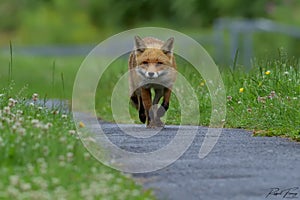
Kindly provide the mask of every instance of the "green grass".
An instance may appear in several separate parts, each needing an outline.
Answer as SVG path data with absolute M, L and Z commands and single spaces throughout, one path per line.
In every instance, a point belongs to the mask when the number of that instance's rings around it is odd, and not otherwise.
M 42 97 L 67 99 L 71 99 L 72 93 L 73 83 L 77 72 L 84 57 L 67 57 L 69 56 L 61 57 L 33 56 L 14 56 L 12 60 L 12 77 L 15 83 L 14 88 L 15 94 L 25 86 L 28 88 L 28 93 L 38 93 Z M 9 56 L 2 55 L 0 58 L 1 67 L 0 65 L 0 88 L 6 87 L 10 83 L 9 78 L 9 64 L 10 60 Z M 65 90 L 62 88 L 64 83 Z
M 297 59 L 288 59 L 284 52 L 280 51 L 279 59 L 260 61 L 255 63 L 252 70 L 245 74 L 242 69 L 236 69 L 235 71 L 227 72 L 223 72 L 223 79 L 226 85 L 228 98 L 227 103 L 227 110 L 228 108 L 226 126 L 229 127 L 236 127 L 254 130 L 254 134 L 270 136 L 277 135 L 289 137 L 296 140 L 300 141 L 300 87 L 299 70 L 300 68 Z
M 225 122 L 225 127 L 234 128 L 241 128 L 251 130 L 257 135 L 275 136 L 285 136 L 300 141 L 300 71 L 298 60 L 294 58 L 288 58 L 284 50 L 279 50 L 279 54 L 276 59 L 255 61 L 251 70 L 247 71 L 241 66 L 233 66 L 232 69 L 228 67 L 220 69 L 223 80 L 225 85 L 227 97 L 227 114 Z M 111 110 L 111 93 L 116 83 L 123 73 L 127 72 L 127 60 L 120 59 L 113 62 L 100 81 L 96 98 L 96 109 L 99 116 L 106 120 L 114 121 Z M 210 95 L 204 80 L 201 76 L 192 66 L 182 59 L 177 56 L 177 64 L 179 72 L 188 80 L 193 87 L 199 99 L 200 121 L 200 125 L 209 126 L 211 111 L 211 106 Z M 167 113 L 166 124 L 180 124 L 180 107 L 175 95 L 172 95 L 170 107 Z M 136 111 L 130 107 L 131 116 L 135 122 L 139 123 Z
M 240 66 L 233 66 L 234 69 L 224 68 L 220 69 L 226 89 L 226 93 L 228 97 L 227 104 L 227 115 L 225 123 L 225 127 L 250 129 L 259 135 L 277 135 L 286 136 L 298 140 L 300 131 L 299 124 L 300 111 L 299 64 L 297 59 L 288 57 L 284 51 L 280 50 L 275 59 L 255 61 L 251 70 L 247 72 Z M 46 95 L 50 98 L 61 98 L 64 96 L 70 99 L 75 74 L 80 65 L 82 58 L 63 57 L 55 59 L 43 58 L 37 58 L 17 57 L 13 59 L 13 76 L 18 89 L 24 86 L 25 83 L 29 83 L 31 92 L 38 92 L 42 95 Z M 97 114 L 103 119 L 113 121 L 111 109 L 111 94 L 114 87 L 118 80 L 127 70 L 127 57 L 122 57 L 111 64 L 111 66 L 106 70 L 99 83 L 95 101 Z M 197 71 L 185 61 L 177 57 L 177 63 L 179 72 L 184 75 L 193 87 L 199 99 L 200 119 L 200 125 L 208 126 L 211 112 L 210 95 L 205 85 L 205 81 Z M 180 109 L 178 100 L 172 95 L 170 107 L 167 113 L 166 124 L 180 124 Z M 4 67 L 1 72 L 1 80 L 0 84 L 5 85 L 8 79 L 8 68 Z M 135 122 L 139 122 L 136 111 L 130 106 L 130 113 Z M 55 87 L 52 87 L 52 83 L 53 61 L 56 60 L 55 65 Z M 63 93 L 61 75 L 63 72 L 64 78 L 65 91 Z M 4 61 L 8 61 L 10 59 L 5 57 Z M 240 88 L 244 88 L 243 92 L 240 92 Z M 34 72 L 34 78 L 32 78 L 32 72 Z M 270 74 L 265 73 L 270 70 Z
M 0 90 L 0 175 L 1 179 L 0 186 L 0 199 L 144 199 L 155 199 L 150 191 L 145 191 L 130 178 L 119 172 L 103 165 L 92 157 L 83 146 L 76 131 L 70 114 L 61 112 L 58 109 L 50 110 L 32 100 L 28 103 L 28 95 L 20 93 L 16 96 L 13 95 L 14 92 L 9 87 Z
M 85 149 L 78 138 L 70 114 L 52 112 L 41 105 L 29 105 L 25 100 L 30 99 L 33 93 L 38 93 L 40 99 L 47 98 L 54 98 L 71 99 L 74 78 L 82 60 L 80 57 L 61 57 L 56 59 L 45 57 L 14 57 L 11 61 L 9 57 L 1 56 L 0 63 L 8 63 L 12 61 L 12 67 L 1 65 L 0 70 L 0 128 L 0 199 L 55 199 L 59 198 L 74 199 L 104 198 L 111 199 L 154 199 L 150 191 L 145 191 L 126 176 L 97 162 Z M 256 135 L 277 136 L 284 136 L 300 141 L 300 123 L 300 67 L 297 59 L 290 58 L 281 50 L 277 59 L 255 61 L 252 70 L 246 73 L 241 66 L 233 66 L 234 69 L 225 68 L 220 69 L 227 93 L 227 112 L 225 127 L 240 128 L 253 130 Z M 117 81 L 127 70 L 127 58 L 123 58 L 117 60 L 106 70 L 99 83 L 96 98 L 96 110 L 98 115 L 105 120 L 113 121 L 111 110 L 111 93 Z M 177 60 L 179 72 L 184 75 L 193 87 L 199 99 L 200 117 L 200 125 L 208 126 L 211 112 L 210 95 L 204 80 L 191 65 L 178 57 Z M 170 107 L 165 118 L 167 124 L 180 124 L 180 108 L 178 100 L 172 94 Z M 131 117 L 138 123 L 137 111 L 130 107 Z M 10 79 L 14 80 L 14 85 L 9 85 Z M 15 105 L 15 100 L 19 101 Z

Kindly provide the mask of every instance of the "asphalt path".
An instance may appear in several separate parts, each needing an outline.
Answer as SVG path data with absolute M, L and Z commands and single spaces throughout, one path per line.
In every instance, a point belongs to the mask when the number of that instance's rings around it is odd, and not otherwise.
M 206 127 L 187 126 L 182 127 L 187 136 L 192 131 L 196 129 L 197 134 L 192 144 L 184 154 L 172 164 L 162 169 L 147 173 L 141 173 L 133 174 L 134 179 L 148 189 L 153 189 L 158 199 L 185 200 L 203 199 L 220 200 L 228 199 L 232 200 L 255 199 L 271 199 L 300 198 L 300 144 L 283 138 L 275 137 L 253 137 L 250 131 L 234 129 L 223 129 L 221 136 L 211 152 L 203 159 L 199 159 L 198 155 L 200 147 L 207 131 Z M 147 138 L 136 138 L 127 133 L 146 135 L 152 134 L 153 130 L 147 129 L 142 125 L 119 125 L 101 122 L 102 129 L 111 142 L 123 149 L 127 151 L 139 153 L 151 152 L 163 147 L 171 141 L 177 133 L 179 126 L 167 126 L 154 136 Z M 183 142 L 186 138 L 184 133 L 181 137 Z

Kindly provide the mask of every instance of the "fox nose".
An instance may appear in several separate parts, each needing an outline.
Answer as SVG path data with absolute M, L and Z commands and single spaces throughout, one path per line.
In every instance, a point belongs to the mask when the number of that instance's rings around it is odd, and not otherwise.
M 149 77 L 153 77 L 154 76 L 154 72 L 148 72 Z

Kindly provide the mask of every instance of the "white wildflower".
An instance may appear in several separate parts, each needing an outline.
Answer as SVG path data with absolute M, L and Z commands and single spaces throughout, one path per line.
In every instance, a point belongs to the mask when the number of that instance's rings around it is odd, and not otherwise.
M 14 107 L 16 105 L 17 101 L 12 98 L 10 98 L 9 101 L 8 106 L 10 107 Z
M 54 125 L 53 124 L 49 122 L 45 125 L 49 128 L 50 128 Z
M 66 156 L 67 156 L 67 159 L 69 162 L 72 161 L 73 157 L 74 156 L 72 152 L 68 152 Z
M 22 136 L 26 134 L 26 129 L 25 129 L 21 127 L 17 129 L 16 132 L 21 135 L 22 135 Z
M 31 189 L 31 184 L 29 183 L 23 183 L 20 185 L 20 189 L 23 191 L 27 191 Z
M 72 135 L 73 135 L 77 132 L 74 130 L 69 130 L 69 134 Z
M 39 122 L 39 120 L 37 119 L 32 119 L 31 122 L 31 124 L 38 124 Z
M 32 95 L 32 99 L 34 102 L 38 100 L 38 95 L 39 94 L 35 93 Z
M 15 186 L 19 184 L 20 180 L 18 175 L 11 175 L 9 178 L 10 184 L 14 186 Z
M 66 137 L 60 137 L 59 140 L 60 142 L 65 143 L 66 141 Z
M 21 110 L 17 110 L 16 112 L 17 116 L 19 116 L 23 115 L 23 111 Z
M 3 112 L 7 114 L 10 114 L 10 107 L 7 106 L 3 108 Z
M 68 118 L 67 117 L 66 113 L 65 115 L 64 113 L 61 117 L 64 119 Z
M 52 114 L 56 115 L 60 113 L 59 112 L 58 110 L 54 110 L 53 112 L 52 110 Z

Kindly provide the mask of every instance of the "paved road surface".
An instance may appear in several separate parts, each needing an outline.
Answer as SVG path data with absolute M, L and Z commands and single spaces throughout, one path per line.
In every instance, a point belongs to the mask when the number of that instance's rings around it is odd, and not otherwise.
M 187 134 L 194 129 L 198 129 L 198 134 L 189 149 L 176 162 L 169 166 L 158 171 L 133 175 L 137 182 L 142 183 L 145 188 L 152 188 L 159 199 L 182 200 L 206 199 L 211 200 L 235 200 L 283 199 L 289 197 L 296 197 L 300 200 L 300 188 L 285 190 L 289 188 L 300 187 L 300 144 L 282 138 L 270 137 L 252 137 L 250 132 L 242 130 L 230 129 L 224 129 L 215 147 L 205 159 L 198 159 L 198 152 L 205 135 L 207 128 L 186 126 L 184 129 Z M 102 128 L 111 141 L 125 150 L 139 153 L 152 151 L 161 148 L 169 142 L 176 134 L 178 126 L 168 126 L 158 134 L 150 138 L 145 139 L 133 137 L 125 134 L 114 124 L 102 123 Z M 121 127 L 127 131 L 142 134 L 148 134 L 153 130 L 145 129 L 144 126 L 122 125 Z M 284 191 L 276 196 L 270 195 L 266 198 L 272 187 L 277 188 Z M 185 140 L 184 134 L 181 139 Z

